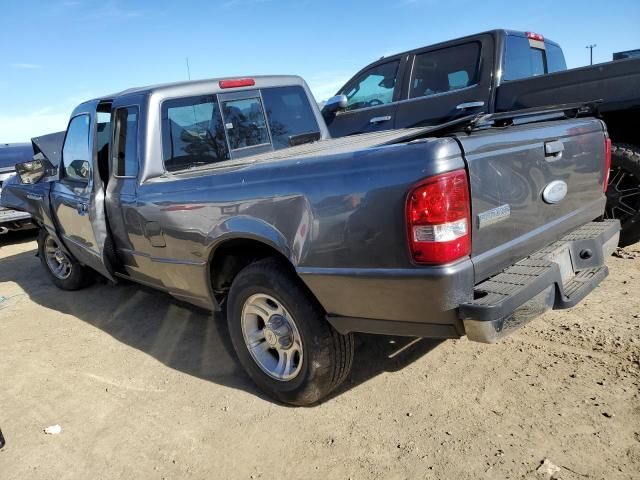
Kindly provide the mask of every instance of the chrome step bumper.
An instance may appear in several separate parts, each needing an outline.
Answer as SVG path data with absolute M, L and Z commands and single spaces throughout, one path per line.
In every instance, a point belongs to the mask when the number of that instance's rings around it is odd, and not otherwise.
M 492 344 L 550 309 L 563 309 L 573 307 L 591 292 L 609 274 L 604 260 L 612 254 L 618 243 L 620 226 L 617 220 L 600 222 L 590 222 L 567 234 L 562 238 L 506 269 L 501 273 L 475 286 L 474 291 L 474 300 L 460 305 L 459 316 L 463 322 L 467 337 L 471 340 Z

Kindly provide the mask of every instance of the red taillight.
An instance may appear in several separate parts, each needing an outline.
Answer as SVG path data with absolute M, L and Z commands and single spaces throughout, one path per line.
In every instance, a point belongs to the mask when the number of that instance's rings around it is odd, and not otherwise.
M 528 39 L 540 41 L 544 42 L 544 36 L 540 34 L 532 32 L 526 32 L 526 35 Z
M 408 229 L 409 245 L 413 261 L 422 264 L 445 264 L 469 255 L 471 248 L 469 187 L 465 170 L 457 170 L 429 178 L 414 187 L 408 196 L 406 207 L 406 218 Z
M 255 85 L 255 80 L 250 78 L 244 78 L 240 79 L 236 79 L 224 80 L 219 81 L 219 87 L 223 89 L 253 86 Z
M 611 166 L 611 154 L 612 146 L 610 138 L 605 138 L 605 157 L 604 161 L 605 165 L 604 164 L 605 169 L 604 176 L 603 188 L 603 192 L 607 192 L 609 178 Z

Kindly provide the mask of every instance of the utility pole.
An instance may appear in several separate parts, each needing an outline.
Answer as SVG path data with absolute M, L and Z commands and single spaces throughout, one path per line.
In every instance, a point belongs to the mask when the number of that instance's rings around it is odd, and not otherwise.
M 590 65 L 593 65 L 593 48 L 594 48 L 598 45 L 596 44 L 590 44 L 592 45 L 587 45 L 586 48 L 590 49 Z
M 190 70 L 189 61 L 188 57 L 185 57 L 187 72 L 188 76 L 188 80 L 191 80 L 190 74 Z

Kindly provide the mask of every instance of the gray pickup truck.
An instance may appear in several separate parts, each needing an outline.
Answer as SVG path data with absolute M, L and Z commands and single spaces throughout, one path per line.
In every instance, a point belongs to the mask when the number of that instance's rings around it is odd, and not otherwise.
M 608 274 L 604 261 L 618 243 L 618 221 L 593 222 L 604 212 L 610 144 L 602 121 L 579 116 L 580 107 L 498 114 L 459 119 L 440 126 L 386 131 L 332 139 L 305 82 L 294 75 L 199 81 L 134 89 L 83 103 L 72 112 L 58 166 L 44 150 L 17 167 L 19 177 L 4 186 L 1 201 L 5 206 L 30 212 L 40 226 L 39 253 L 42 264 L 57 287 L 72 290 L 88 286 L 96 272 L 113 281 L 127 279 L 167 292 L 175 297 L 211 311 L 224 310 L 238 359 L 258 386 L 282 402 L 301 405 L 317 402 L 343 381 L 351 369 L 354 351 L 352 331 L 443 338 L 467 337 L 480 342 L 493 342 L 550 308 L 568 308 L 583 298 Z

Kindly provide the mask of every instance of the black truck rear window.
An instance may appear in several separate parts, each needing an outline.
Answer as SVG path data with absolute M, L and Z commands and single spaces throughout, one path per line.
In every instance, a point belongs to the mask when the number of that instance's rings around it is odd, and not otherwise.
M 538 48 L 531 46 L 528 38 L 514 35 L 507 36 L 503 65 L 502 80 L 508 81 L 515 80 L 566 70 L 566 64 L 561 48 L 548 42 L 544 42 L 544 49 Z

